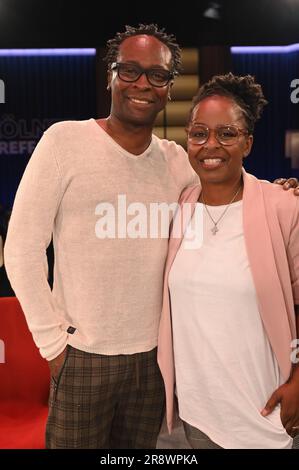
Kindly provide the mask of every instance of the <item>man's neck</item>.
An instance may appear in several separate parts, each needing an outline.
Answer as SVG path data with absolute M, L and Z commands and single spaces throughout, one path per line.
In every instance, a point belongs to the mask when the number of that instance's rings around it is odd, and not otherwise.
M 152 136 L 152 126 L 136 126 L 128 123 L 124 123 L 116 119 L 112 119 L 110 115 L 107 119 L 99 119 L 96 121 L 99 126 L 113 138 L 122 148 L 131 153 L 135 155 L 140 155 L 147 149 L 151 142 Z

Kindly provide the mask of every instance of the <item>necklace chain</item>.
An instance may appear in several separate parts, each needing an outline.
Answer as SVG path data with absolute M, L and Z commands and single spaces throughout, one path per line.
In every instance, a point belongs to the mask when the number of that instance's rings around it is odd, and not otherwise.
M 218 224 L 222 218 L 223 218 L 226 213 L 228 209 L 235 199 L 241 190 L 242 184 L 241 184 L 231 200 L 227 205 L 223 212 L 220 216 L 217 221 L 214 220 L 207 207 L 206 203 L 204 199 L 203 192 L 202 193 L 202 200 L 206 211 L 209 217 L 213 223 L 214 225 L 211 231 L 215 236 L 218 231 L 219 231 Z

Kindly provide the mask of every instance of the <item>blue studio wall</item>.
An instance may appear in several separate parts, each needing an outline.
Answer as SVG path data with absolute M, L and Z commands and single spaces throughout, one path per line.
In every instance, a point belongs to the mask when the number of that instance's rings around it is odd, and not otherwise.
M 261 84 L 266 98 L 269 103 L 265 108 L 261 120 L 257 123 L 252 153 L 246 160 L 245 166 L 247 170 L 260 178 L 271 180 L 283 176 L 287 177 L 294 176 L 299 177 L 299 168 L 294 168 L 290 159 L 285 157 L 285 134 L 287 130 L 299 130 L 299 102 L 292 102 L 291 98 L 292 92 L 299 98 L 299 88 L 298 93 L 291 86 L 292 81 L 299 78 L 299 44 L 290 46 L 257 48 L 252 47 L 244 48 L 232 48 L 233 68 L 234 73 L 241 75 L 250 74 L 255 76 L 257 82 Z
M 0 202 L 6 209 L 12 206 L 16 190 L 28 161 L 33 150 L 45 129 L 55 121 L 85 119 L 96 116 L 96 58 L 94 50 L 42 50 L 6 51 L 0 50 L 0 79 L 4 85 L 5 99 L 0 102 Z

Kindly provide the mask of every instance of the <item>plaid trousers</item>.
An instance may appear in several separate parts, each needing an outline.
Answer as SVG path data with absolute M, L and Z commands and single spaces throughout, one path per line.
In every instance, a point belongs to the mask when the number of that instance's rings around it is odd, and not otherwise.
M 47 449 L 62 448 L 131 449 L 139 448 L 146 449 L 155 448 L 165 411 L 165 398 L 164 385 L 157 362 L 157 347 L 151 351 L 127 355 L 115 355 L 111 356 L 84 352 L 68 345 L 64 362 L 56 379 L 52 378 L 51 382 L 49 402 L 49 413 L 46 430 L 46 445 Z

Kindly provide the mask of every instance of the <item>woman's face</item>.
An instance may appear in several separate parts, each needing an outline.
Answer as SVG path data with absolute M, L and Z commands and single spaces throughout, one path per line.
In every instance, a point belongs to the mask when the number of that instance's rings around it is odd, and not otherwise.
M 204 99 L 194 108 L 188 130 L 188 153 L 190 162 L 193 168 L 200 178 L 202 182 L 220 184 L 222 183 L 233 184 L 240 178 L 243 160 L 250 152 L 253 140 L 252 136 L 242 130 L 246 131 L 246 124 L 239 106 L 232 100 L 226 97 L 215 95 Z M 222 126 L 235 126 L 241 130 L 236 138 L 231 145 L 224 145 L 217 140 L 215 130 Z M 202 144 L 196 144 L 191 141 L 191 135 L 198 137 L 204 134 L 200 125 L 209 128 L 209 136 L 206 142 Z M 224 141 L 229 135 L 224 128 L 223 137 Z

